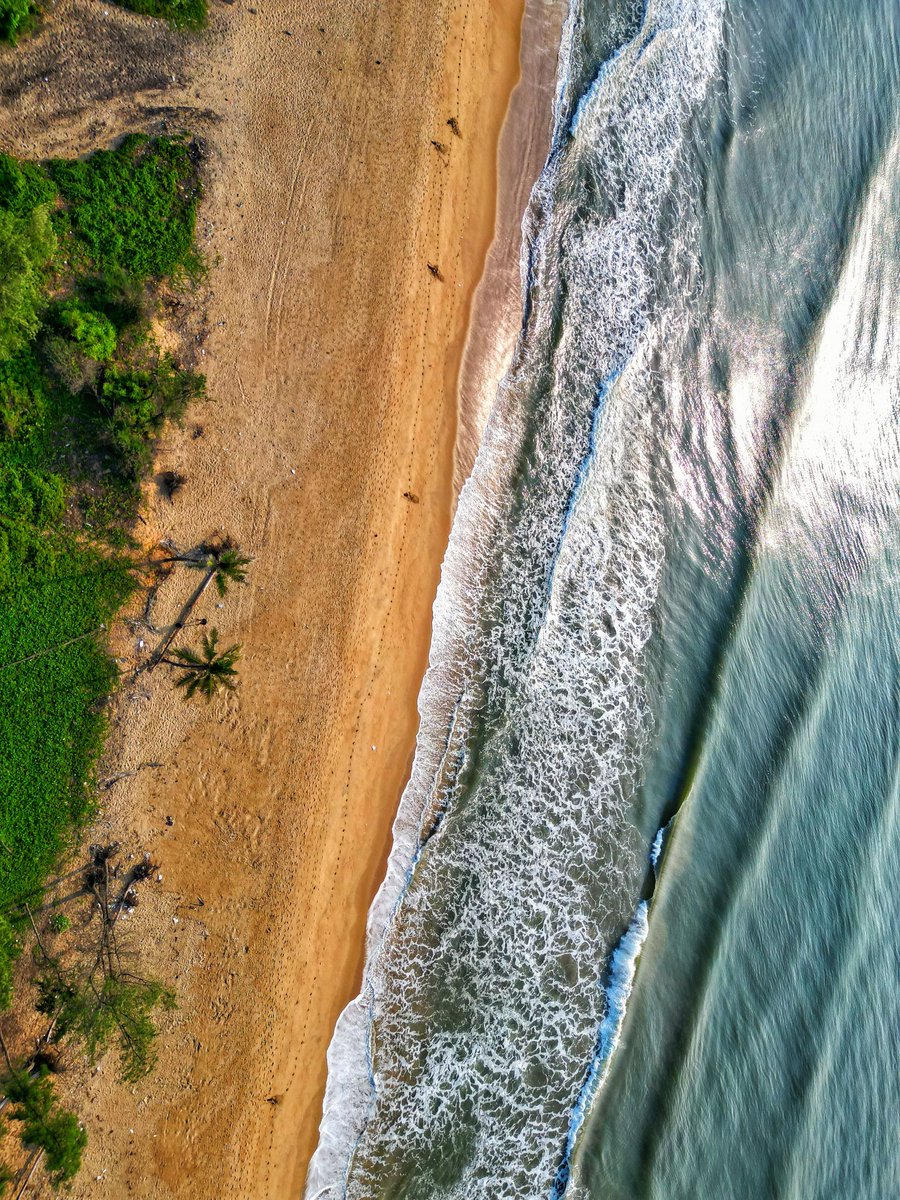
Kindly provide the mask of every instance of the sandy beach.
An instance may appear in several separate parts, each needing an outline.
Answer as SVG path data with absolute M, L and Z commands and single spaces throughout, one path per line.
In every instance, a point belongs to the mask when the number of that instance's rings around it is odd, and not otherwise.
M 244 648 L 240 690 L 207 708 L 181 705 L 162 669 L 142 675 L 119 696 L 102 775 L 115 775 L 158 762 L 104 791 L 104 813 L 87 840 L 113 839 L 160 862 L 163 880 L 130 920 L 147 970 L 174 982 L 180 1007 L 166 1025 L 156 1074 L 133 1089 L 115 1083 L 113 1066 L 63 1077 L 91 1138 L 73 1196 L 214 1197 L 299 1196 L 320 1117 L 327 1046 L 337 1015 L 359 985 L 366 910 L 383 871 L 392 821 L 415 741 L 417 694 L 427 656 L 431 608 L 452 511 L 458 379 L 473 293 L 494 231 L 498 138 L 518 71 L 522 0 L 411 5 L 397 1 L 381 5 L 284 3 L 217 9 L 207 37 L 187 41 L 118 10 L 62 2 L 36 40 L 4 63 L 3 148 L 37 157 L 85 152 L 130 129 L 197 129 L 206 139 L 208 182 L 200 235 L 212 261 L 204 329 L 191 326 L 192 349 L 209 378 L 209 399 L 165 439 L 158 465 L 188 477 L 174 504 L 147 493 L 148 544 L 162 538 L 187 548 L 215 531 L 230 535 L 254 558 L 249 583 L 220 608 L 211 590 L 198 611 Z M 159 593 L 155 622 L 172 619 L 189 584 L 176 571 Z M 148 654 L 124 624 L 114 636 L 126 678 Z

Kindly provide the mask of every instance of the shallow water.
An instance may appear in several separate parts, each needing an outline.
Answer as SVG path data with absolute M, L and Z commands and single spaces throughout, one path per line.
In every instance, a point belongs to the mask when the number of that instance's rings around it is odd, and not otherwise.
M 900 530 L 900 338 L 895 327 L 900 289 L 900 18 L 895 0 L 661 0 L 573 3 L 562 42 L 553 149 L 526 218 L 523 263 L 527 300 L 520 344 L 459 507 L 439 595 L 416 761 L 402 802 L 388 877 L 371 913 L 364 992 L 342 1017 L 331 1049 L 326 1114 L 306 1194 L 362 1198 L 725 1197 L 900 1196 L 897 1118 L 900 946 L 893 889 L 898 873 Z

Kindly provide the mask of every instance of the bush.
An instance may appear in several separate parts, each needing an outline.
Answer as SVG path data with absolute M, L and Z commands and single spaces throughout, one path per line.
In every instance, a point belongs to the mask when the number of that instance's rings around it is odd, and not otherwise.
M 158 1009 L 173 1010 L 176 1004 L 174 993 L 158 981 L 107 973 L 101 984 L 91 979 L 80 980 L 57 969 L 39 979 L 37 1011 L 53 1019 L 57 1037 L 72 1037 L 83 1046 L 90 1062 L 95 1063 L 115 1044 L 119 1054 L 120 1076 L 123 1082 L 137 1082 L 151 1071 L 156 1059 L 155 1043 L 158 1036 L 155 1014 Z
M 200 29 L 207 23 L 207 0 L 116 0 L 123 6 L 143 15 L 147 15 L 163 19 L 175 28 Z
M 71 920 L 66 914 L 59 912 L 51 915 L 48 922 L 51 932 L 58 935 L 67 932 L 71 927 Z
M 13 964 L 21 949 L 17 936 L 10 922 L 4 915 L 0 914 L 0 1010 L 6 1010 L 11 1003 L 13 984 Z
M 22 465 L 18 466 L 8 465 L 0 475 L 0 519 L 10 522 L 31 522 L 41 530 L 58 521 L 64 511 L 65 499 L 65 487 L 62 479 L 57 475 Z
M 33 526 L 19 526 L 10 539 L 10 586 L 0 590 L 0 664 L 21 664 L 0 671 L 0 835 L 14 854 L 0 851 L 0 910 L 40 887 L 71 831 L 91 807 L 93 792 L 85 785 L 90 781 L 107 726 L 102 704 L 118 675 L 101 637 L 89 637 L 55 651 L 54 647 L 109 623 L 134 586 L 123 561 L 84 547 L 67 535 L 41 535 Z
M 84 354 L 76 343 L 72 339 L 50 334 L 42 340 L 42 352 L 48 372 L 72 395 L 76 395 L 95 382 L 99 372 L 99 364 Z
M 56 243 L 46 208 L 39 207 L 26 217 L 19 217 L 5 209 L 0 209 L 0 360 L 10 358 L 26 346 L 36 335 L 40 326 L 39 314 L 42 304 L 42 269 L 55 250 Z
M 27 31 L 33 23 L 37 10 L 30 0 L 0 0 L 0 40 L 14 45 L 22 33 Z
M 100 400 L 105 413 L 108 436 L 126 472 L 136 477 L 148 468 L 151 460 L 154 439 L 158 437 L 167 419 L 180 420 L 189 401 L 203 394 L 205 383 L 204 376 L 177 368 L 171 356 L 162 356 L 148 369 L 110 367 L 106 371 L 100 393 Z
M 151 314 L 153 306 L 145 286 L 131 277 L 120 268 L 111 268 L 99 275 L 90 277 L 82 283 L 81 290 L 92 307 L 107 316 L 120 334 L 126 327 L 148 320 Z
M 19 161 L 8 154 L 0 154 L 0 206 L 18 216 L 27 216 L 37 208 L 43 206 L 52 207 L 57 197 L 56 187 L 44 169 L 36 164 Z M 0 10 L 5 1 L 0 0 Z
M 72 227 L 76 236 L 84 243 L 96 267 L 104 271 L 120 269 L 138 279 L 169 276 L 182 268 L 193 269 L 197 264 L 193 250 L 196 210 L 200 188 L 189 150 L 183 142 L 162 138 L 151 141 L 143 135 L 130 135 L 116 150 L 98 151 L 83 161 L 54 161 L 48 168 L 65 200 L 69 202 Z
M 65 485 L 60 476 L 25 466 L 7 465 L 0 473 L 0 591 L 14 583 L 18 568 L 39 566 L 49 570 L 55 558 L 54 544 L 41 533 L 59 521 L 65 509 Z
M 53 1182 L 58 1184 L 71 1180 L 79 1169 L 87 1137 L 73 1113 L 60 1109 L 50 1080 L 45 1068 L 33 1078 L 25 1071 L 17 1071 L 5 1081 L 5 1091 L 12 1105 L 11 1118 L 22 1122 L 21 1140 L 26 1147 L 44 1149 L 46 1166 Z
M 42 373 L 32 353 L 26 352 L 0 364 L 0 440 L 18 437 L 26 434 L 41 422 L 45 414 L 48 397 Z
M 61 305 L 56 314 L 59 323 L 86 357 L 98 362 L 104 362 L 111 358 L 115 352 L 117 343 L 117 333 L 115 327 L 108 317 L 76 300 L 70 300 Z

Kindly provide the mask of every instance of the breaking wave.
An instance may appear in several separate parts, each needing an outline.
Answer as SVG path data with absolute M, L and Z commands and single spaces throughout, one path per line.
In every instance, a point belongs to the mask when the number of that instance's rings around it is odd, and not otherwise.
M 552 153 L 534 191 L 523 234 L 525 318 L 513 366 L 498 395 L 474 471 L 461 496 L 436 602 L 430 663 L 419 701 L 421 722 L 412 776 L 400 803 L 387 875 L 370 911 L 364 989 L 342 1014 L 332 1042 L 320 1142 L 309 1171 L 306 1197 L 442 1196 L 456 1200 L 529 1200 L 551 1194 L 599 1049 L 610 1053 L 631 978 L 606 993 L 596 983 L 640 894 L 647 853 L 628 816 L 650 727 L 642 672 L 663 559 L 663 529 L 654 488 L 654 461 L 666 417 L 656 400 L 660 353 L 676 353 L 697 276 L 695 200 L 685 162 L 687 125 L 717 73 L 723 0 L 659 0 L 641 11 L 626 2 L 611 26 L 621 37 L 598 71 L 590 14 L 573 2 L 563 34 Z M 634 968 L 634 925 L 613 957 L 613 972 Z

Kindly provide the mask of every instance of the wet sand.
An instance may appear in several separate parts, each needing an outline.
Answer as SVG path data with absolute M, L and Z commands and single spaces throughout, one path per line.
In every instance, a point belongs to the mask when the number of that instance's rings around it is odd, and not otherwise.
M 485 425 L 499 385 L 510 364 L 521 325 L 523 303 L 520 256 L 523 222 L 533 184 L 545 163 L 549 149 L 559 47 L 567 0 L 527 0 L 522 24 L 520 80 L 514 89 L 500 139 L 498 157 L 498 207 L 495 234 L 473 302 L 469 334 L 461 366 L 459 389 L 459 423 L 456 448 L 455 485 L 457 493 L 470 474 Z

